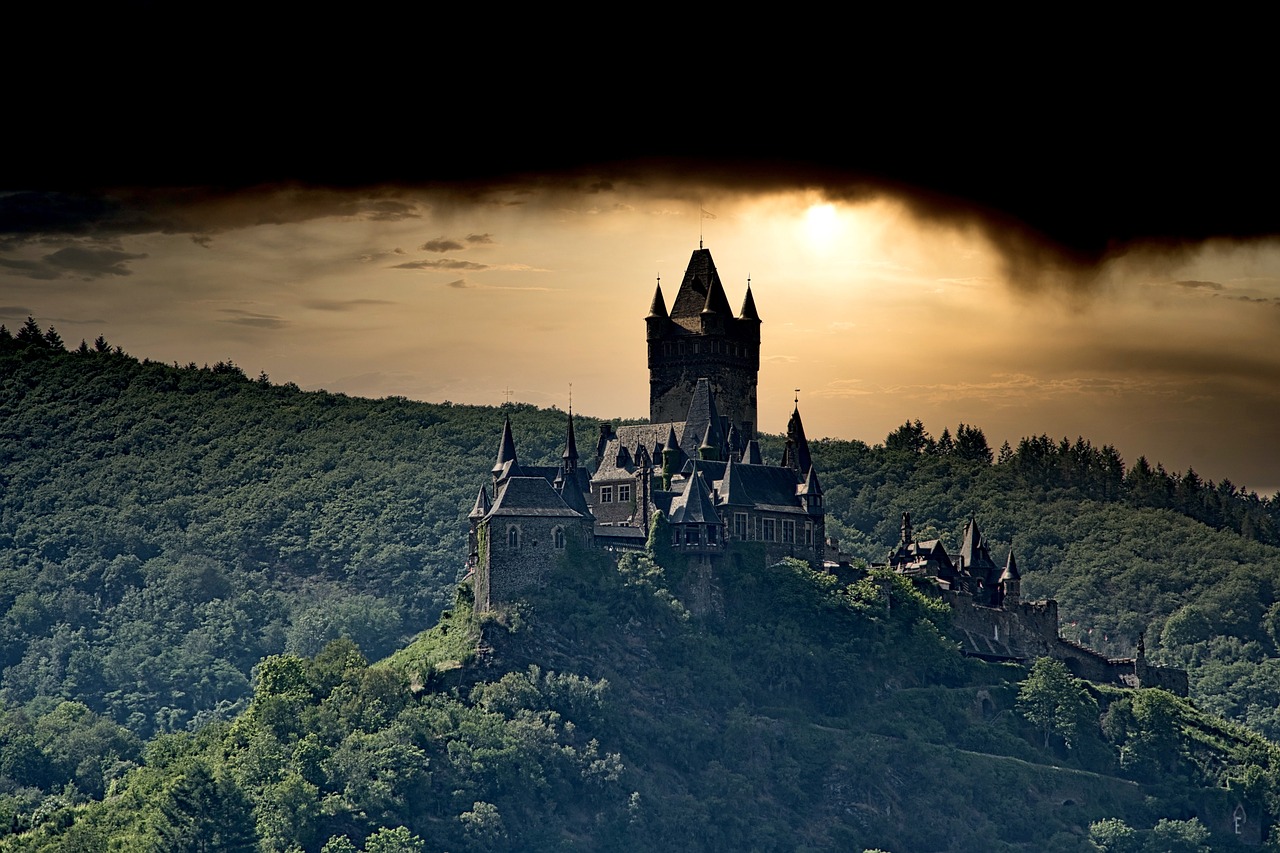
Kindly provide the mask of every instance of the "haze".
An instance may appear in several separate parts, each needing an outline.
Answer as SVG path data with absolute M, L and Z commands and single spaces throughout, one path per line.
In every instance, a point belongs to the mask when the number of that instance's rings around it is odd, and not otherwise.
M 552 176 L 473 187 L 386 186 L 370 189 L 270 186 L 233 192 L 125 190 L 94 196 L 11 192 L 0 200 L 0 320 L 13 331 L 29 316 L 56 328 L 70 347 L 101 334 L 136 357 L 185 364 L 232 360 L 250 375 L 353 395 L 495 405 L 507 400 L 567 408 L 602 417 L 645 417 L 648 397 L 642 322 L 659 276 L 669 301 L 699 240 L 710 249 L 735 310 L 749 281 L 763 322 L 759 412 L 763 431 L 782 432 L 797 387 L 808 433 L 879 443 L 896 425 L 919 418 L 934 436 L 962 422 L 982 427 L 993 447 L 1038 433 L 1115 445 L 1129 464 L 1139 457 L 1269 494 L 1280 486 L 1274 426 L 1280 415 L 1280 244 L 1271 239 L 1126 245 L 1083 267 L 1071 265 L 1017 225 L 952 205 L 942 214 L 905 189 L 763 185 Z

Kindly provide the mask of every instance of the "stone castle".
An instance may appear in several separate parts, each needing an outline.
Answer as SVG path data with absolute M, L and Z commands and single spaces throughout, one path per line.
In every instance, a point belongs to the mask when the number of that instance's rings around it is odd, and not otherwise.
M 581 463 L 571 410 L 561 462 L 554 466 L 529 466 L 519 463 L 509 420 L 505 421 L 490 482 L 481 485 L 469 518 L 469 564 L 477 612 L 512 601 L 541 582 L 570 545 L 616 551 L 644 548 L 656 513 L 667 519 L 672 546 L 709 578 L 728 549 L 741 542 L 757 543 L 771 562 L 794 556 L 820 571 L 847 572 L 855 570 L 825 534 L 823 494 L 796 403 L 788 424 L 784 451 L 778 464 L 765 463 L 756 435 L 761 322 L 749 284 L 740 310 L 735 317 L 709 251 L 701 246 L 694 252 L 668 312 L 659 281 L 645 322 L 650 380 L 650 423 L 600 427 L 591 469 Z M 934 591 L 951 606 L 964 653 L 989 660 L 1026 662 L 1042 655 L 1062 659 L 1079 678 L 1128 686 L 1159 686 L 1186 696 L 1186 672 L 1147 664 L 1141 639 L 1136 658 L 1111 659 L 1060 636 L 1056 601 L 1023 602 L 1016 559 L 1011 552 L 1003 568 L 996 564 L 974 518 L 967 523 L 960 552 L 953 558 L 938 540 L 915 541 L 909 515 L 904 513 L 901 539 L 885 564 Z

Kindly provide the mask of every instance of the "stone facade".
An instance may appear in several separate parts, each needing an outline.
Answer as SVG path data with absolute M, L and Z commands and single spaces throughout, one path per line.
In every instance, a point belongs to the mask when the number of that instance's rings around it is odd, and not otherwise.
M 672 549 L 688 558 L 712 602 L 715 570 L 735 541 L 761 546 L 769 562 L 792 556 L 831 572 L 849 572 L 849 563 L 826 538 L 824 499 L 797 405 L 789 421 L 781 463 L 767 465 L 755 440 L 761 322 L 748 284 L 741 311 L 734 317 L 709 251 L 700 245 L 693 253 L 669 313 L 659 283 L 645 320 L 650 378 L 650 423 L 600 427 L 592 473 L 580 464 L 571 412 L 560 466 L 520 466 L 508 421 L 505 425 L 489 486 L 482 486 L 470 517 L 471 546 L 468 564 L 473 573 L 477 611 L 486 611 L 541 583 L 569 546 L 578 545 L 616 551 L 644 548 L 655 512 L 668 519 Z M 935 592 L 950 605 L 964 653 L 986 659 L 1025 662 L 1044 655 L 1062 659 L 1079 678 L 1128 686 L 1159 686 L 1185 697 L 1188 691 L 1186 672 L 1148 664 L 1140 641 L 1137 658 L 1112 659 L 1060 637 L 1056 601 L 1022 602 L 1019 570 L 1012 552 L 1002 567 L 995 562 L 975 519 L 969 519 L 959 553 L 953 558 L 938 540 L 915 541 L 909 514 L 903 514 L 902 537 L 885 564 Z
M 797 404 L 789 422 L 786 448 L 780 464 L 765 464 L 755 437 L 761 322 L 748 286 L 740 315 L 733 316 L 709 250 L 700 247 L 693 254 L 669 314 L 659 284 L 645 323 L 649 350 L 651 423 L 635 425 L 602 424 L 591 474 L 579 463 L 571 412 L 561 466 L 533 468 L 519 464 L 509 424 L 505 424 L 490 486 L 482 487 L 471 515 L 471 554 L 477 610 L 485 611 L 540 583 L 560 552 L 552 543 L 556 534 L 612 551 L 643 548 L 655 512 L 668 518 L 673 548 L 709 571 L 733 541 L 761 543 L 769 560 L 795 556 L 820 569 L 824 553 L 825 527 L 822 489 L 813 466 Z
M 1020 572 L 1012 551 L 1001 569 L 991 558 L 989 546 L 973 518 L 966 524 L 963 545 L 954 560 L 938 540 L 914 541 L 909 513 L 903 515 L 901 542 L 888 556 L 887 565 L 937 593 L 951 608 L 953 625 L 965 654 L 987 660 L 1026 662 L 1045 655 L 1062 661 L 1077 678 L 1128 687 L 1160 687 L 1183 697 L 1189 693 L 1188 675 L 1182 670 L 1147 663 L 1141 637 L 1136 658 L 1110 658 L 1061 636 L 1057 601 L 1021 601 Z

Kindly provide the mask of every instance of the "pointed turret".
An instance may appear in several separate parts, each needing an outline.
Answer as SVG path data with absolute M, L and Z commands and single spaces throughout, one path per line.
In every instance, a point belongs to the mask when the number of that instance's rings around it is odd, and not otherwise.
M 656 287 L 653 299 L 646 319 L 667 319 L 669 316 L 665 305 L 665 301 L 659 283 Z
M 799 475 L 804 475 L 812 466 L 812 461 L 797 403 L 788 423 L 787 432 L 787 442 L 784 452 L 783 466 L 792 468 Z
M 477 519 L 482 518 L 487 515 L 491 507 L 491 503 L 489 499 L 487 490 L 485 486 L 481 485 L 474 505 L 468 517 L 471 519 Z
M 1020 573 L 1017 567 L 1015 557 L 1012 549 L 1008 556 L 1005 567 L 1001 576 L 1001 581 L 1020 580 Z
M 705 460 L 719 461 L 718 447 L 714 441 L 711 424 L 708 424 L 704 433 L 702 441 L 698 448 L 698 459 Z
M 757 323 L 761 322 L 756 307 L 749 281 L 741 310 L 739 315 L 739 319 L 753 321 Z
M 705 300 L 700 313 L 704 315 L 715 314 L 725 318 L 732 317 L 731 309 L 725 292 L 718 276 L 713 277 L 707 291 Z
M 709 489 L 703 475 L 695 466 L 687 479 L 683 493 L 672 504 L 670 521 L 673 525 L 682 524 L 701 524 L 720 526 L 721 520 L 712 501 Z
M 1020 575 L 1012 549 L 1011 549 L 1007 559 L 1005 567 L 1001 575 L 999 583 L 1002 596 L 1002 603 L 1005 607 L 1020 604 Z
M 576 471 L 579 458 L 576 443 L 573 414 L 570 408 L 568 418 L 566 446 L 562 456 L 562 472 L 567 475 L 571 475 Z
M 504 478 L 510 470 L 518 464 L 510 422 L 509 416 L 505 416 L 504 421 L 502 436 L 498 453 L 495 463 L 491 471 L 494 476 L 495 480 Z

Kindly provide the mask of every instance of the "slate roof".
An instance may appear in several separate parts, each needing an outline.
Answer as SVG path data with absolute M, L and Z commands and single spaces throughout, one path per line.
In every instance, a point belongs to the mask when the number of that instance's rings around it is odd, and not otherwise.
M 656 287 L 654 297 L 647 318 L 667 318 L 668 314 L 659 283 Z
M 479 492 L 472 510 L 469 514 L 468 518 L 482 518 L 491 510 L 491 505 L 486 487 L 482 484 L 479 489 Z
M 700 377 L 696 384 L 690 404 L 680 445 L 682 450 L 689 459 L 699 459 L 698 449 L 704 437 L 709 433 L 712 447 L 723 450 L 724 440 L 720 417 L 716 408 L 713 394 L 708 380 Z
M 555 491 L 548 480 L 540 476 L 513 476 L 504 483 L 499 492 L 487 517 L 491 518 L 501 516 L 526 516 L 580 518 L 582 514 L 569 507 Z
M 740 319 L 753 320 L 759 322 L 760 320 L 748 281 L 746 293 L 740 315 Z
M 661 467 L 662 449 L 671 434 L 682 435 L 685 430 L 685 423 L 660 423 L 651 424 L 624 425 L 617 428 L 616 435 L 606 443 L 601 460 L 594 477 L 598 481 L 607 482 L 618 479 L 628 478 L 634 473 L 635 461 L 639 448 L 644 447 L 655 467 Z M 678 466 L 684 461 L 683 457 L 677 460 Z
M 684 491 L 681 496 L 672 501 L 670 520 L 672 524 L 721 524 L 721 519 L 712 502 L 708 486 L 703 476 L 695 469 L 687 479 Z
M 723 295 L 723 289 L 709 250 L 702 248 L 693 251 L 681 284 L 671 308 L 670 317 L 675 320 L 692 318 L 696 323 L 707 302 L 708 290 L 712 287 L 720 287 Z

